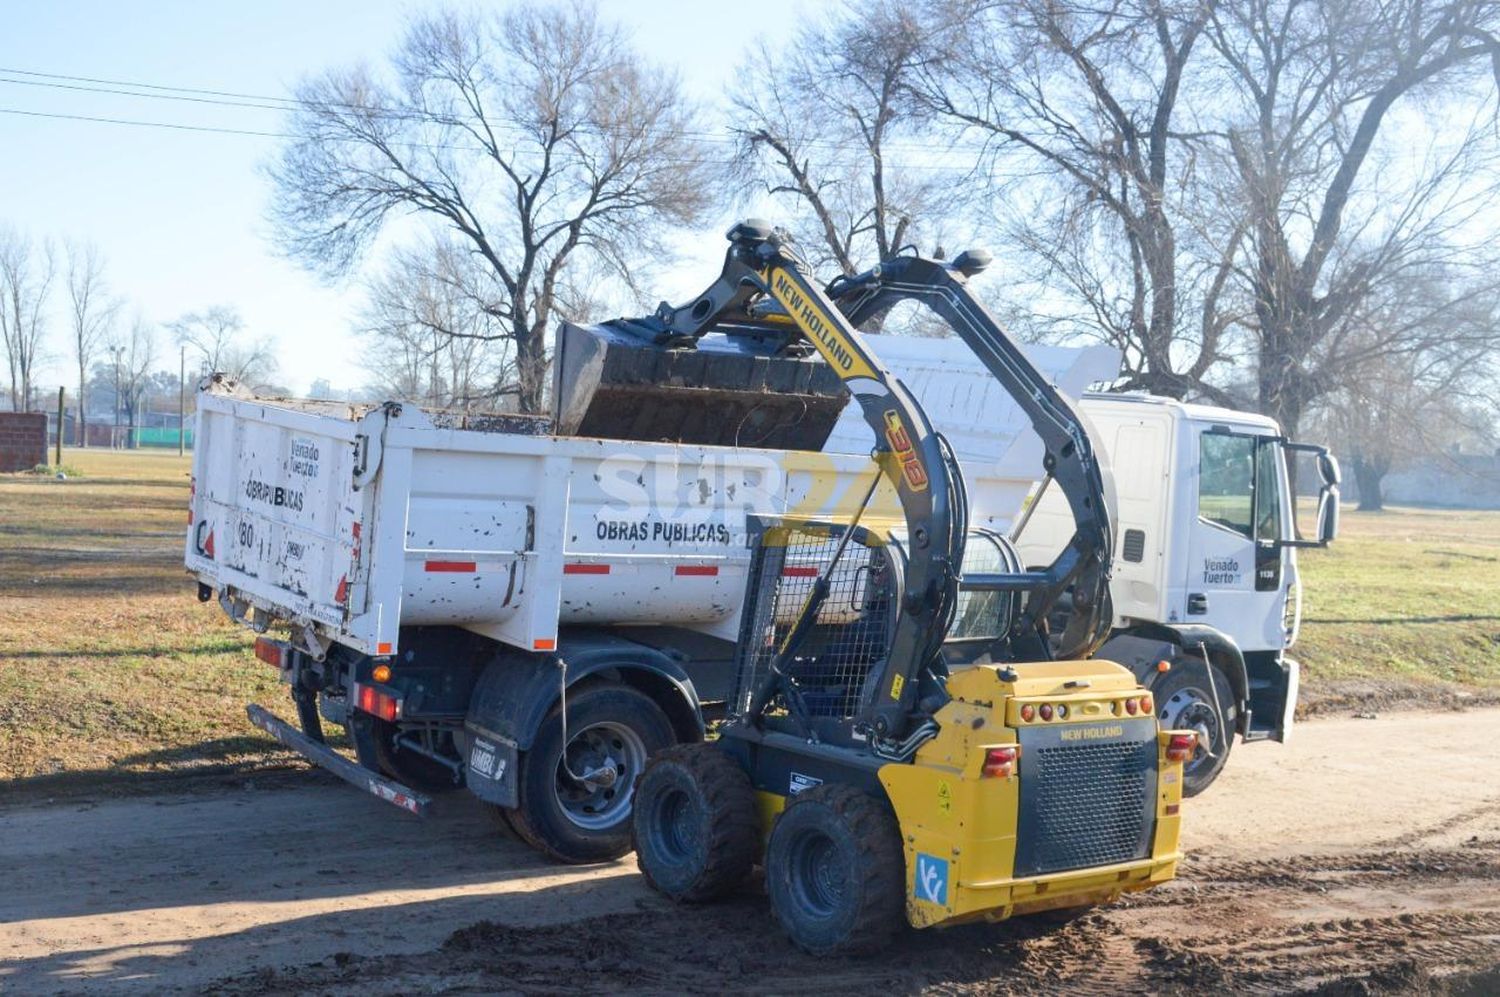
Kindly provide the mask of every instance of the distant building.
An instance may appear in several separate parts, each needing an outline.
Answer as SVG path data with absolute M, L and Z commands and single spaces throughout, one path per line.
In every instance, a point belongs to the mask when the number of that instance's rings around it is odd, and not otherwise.
M 1500 509 L 1500 453 L 1490 455 L 1444 454 L 1428 458 L 1387 475 L 1383 483 L 1384 500 L 1387 504 L 1436 506 L 1473 509 Z M 1359 497 L 1351 475 L 1346 475 L 1346 482 L 1350 487 L 1344 490 L 1351 500 Z

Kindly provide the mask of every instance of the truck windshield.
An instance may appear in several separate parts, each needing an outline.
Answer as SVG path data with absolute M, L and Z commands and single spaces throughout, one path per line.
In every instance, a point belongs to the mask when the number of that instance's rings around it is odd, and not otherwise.
M 1255 442 L 1252 437 L 1219 432 L 1204 432 L 1200 437 L 1199 498 L 1198 517 L 1249 538 L 1253 537 L 1252 527 L 1255 474 Z M 1270 493 L 1274 495 L 1274 484 Z

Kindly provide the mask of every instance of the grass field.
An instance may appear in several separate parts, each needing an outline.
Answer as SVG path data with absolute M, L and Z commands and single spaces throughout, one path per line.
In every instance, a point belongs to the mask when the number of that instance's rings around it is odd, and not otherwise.
M 1426 509 L 1400 509 L 1377 513 L 1344 512 L 1339 540 L 1329 549 L 1299 552 L 1305 588 L 1302 635 L 1293 653 L 1305 666 L 1302 704 L 1311 712 L 1390 705 L 1455 705 L 1475 700 L 1500 701 L 1500 513 Z
M 248 633 L 228 623 L 216 606 L 199 604 L 181 563 L 189 464 L 173 455 L 68 450 L 63 462 L 83 475 L 62 481 L 33 475 L 0 475 L 0 781 L 44 792 L 92 782 L 107 771 L 119 787 L 186 775 L 241 775 L 288 763 L 292 756 L 248 725 L 242 706 L 253 698 L 282 709 L 286 697 L 272 671 L 252 658 Z M 1331 550 L 1302 552 L 1306 620 L 1296 655 L 1304 664 L 1303 705 L 1309 713 L 1500 700 L 1500 514 L 1401 510 L 1376 515 L 1346 513 L 1341 540 Z
M 213 606 L 199 605 L 181 563 L 188 484 L 188 460 L 167 454 L 66 450 L 64 464 L 83 474 L 65 481 L 33 475 L 0 475 L 0 779 L 24 780 L 38 788 L 67 785 L 106 770 L 141 778 L 237 771 L 289 760 L 288 754 L 248 725 L 242 708 L 249 699 L 279 696 L 274 674 L 247 654 L 251 641 Z

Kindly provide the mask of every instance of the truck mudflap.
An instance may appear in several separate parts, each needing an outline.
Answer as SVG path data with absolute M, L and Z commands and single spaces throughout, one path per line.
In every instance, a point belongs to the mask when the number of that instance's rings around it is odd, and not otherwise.
M 429 797 L 351 761 L 327 746 L 314 740 L 257 704 L 247 704 L 246 711 L 251 723 L 313 763 L 355 786 L 384 801 L 420 817 L 430 816 L 432 801 Z

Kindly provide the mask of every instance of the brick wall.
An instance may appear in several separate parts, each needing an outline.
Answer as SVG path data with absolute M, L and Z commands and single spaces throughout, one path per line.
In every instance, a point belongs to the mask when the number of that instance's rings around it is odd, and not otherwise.
M 0 413 L 0 473 L 27 470 L 47 462 L 47 416 L 41 413 Z

